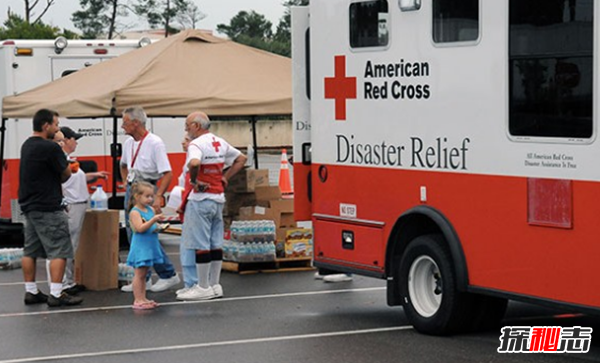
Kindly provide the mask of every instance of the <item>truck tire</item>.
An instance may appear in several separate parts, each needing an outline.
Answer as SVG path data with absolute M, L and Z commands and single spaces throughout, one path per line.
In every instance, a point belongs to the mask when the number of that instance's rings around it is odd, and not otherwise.
M 411 241 L 401 259 L 398 276 L 400 294 L 403 307 L 408 319 L 417 331 L 427 334 L 436 335 L 445 335 L 472 330 L 473 324 L 471 313 L 477 304 L 474 296 L 468 293 L 458 292 L 455 270 L 450 253 L 443 237 L 437 234 L 420 236 Z

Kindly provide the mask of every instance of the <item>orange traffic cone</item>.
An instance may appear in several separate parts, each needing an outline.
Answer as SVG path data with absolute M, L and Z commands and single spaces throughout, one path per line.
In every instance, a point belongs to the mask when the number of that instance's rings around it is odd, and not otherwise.
M 291 185 L 287 155 L 286 149 L 282 149 L 281 164 L 279 178 L 279 185 L 282 195 L 293 194 L 293 191 Z

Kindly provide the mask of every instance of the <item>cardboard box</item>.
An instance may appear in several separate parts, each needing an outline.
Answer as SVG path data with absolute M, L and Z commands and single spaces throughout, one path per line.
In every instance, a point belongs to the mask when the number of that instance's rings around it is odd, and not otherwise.
M 276 228 L 279 228 L 280 220 L 280 214 L 276 213 L 269 208 L 266 208 L 258 206 L 252 207 L 244 207 L 240 208 L 240 212 L 238 220 L 272 220 L 275 222 Z
M 293 228 L 287 230 L 286 236 L 285 247 L 285 256 L 289 258 L 306 257 L 313 257 L 313 239 L 312 229 L 305 229 Z
M 223 215 L 228 216 L 235 216 L 239 214 L 239 208 L 247 206 L 254 206 L 256 203 L 256 197 L 253 192 L 249 193 L 231 193 L 227 192 L 225 195 L 226 200 L 223 211 Z
M 79 245 L 75 257 L 75 280 L 80 284 L 85 285 L 88 290 L 105 290 L 118 288 L 118 265 L 119 243 L 119 211 L 115 210 L 111 210 L 99 212 L 88 210 L 85 215 Z
M 235 175 L 230 179 L 228 183 L 227 192 L 244 193 L 249 192 L 253 192 L 257 186 L 269 186 L 269 173 L 267 169 L 242 169 Z
M 283 228 L 295 228 L 296 226 L 295 218 L 293 213 L 281 213 L 280 216 L 280 227 Z
M 292 199 L 279 199 L 277 200 L 270 200 L 269 206 L 271 209 L 279 211 L 281 213 L 294 213 L 294 200 Z
M 259 201 L 268 201 L 277 200 L 281 198 L 281 191 L 279 187 L 280 186 L 257 186 L 254 191 L 256 195 L 256 200 Z

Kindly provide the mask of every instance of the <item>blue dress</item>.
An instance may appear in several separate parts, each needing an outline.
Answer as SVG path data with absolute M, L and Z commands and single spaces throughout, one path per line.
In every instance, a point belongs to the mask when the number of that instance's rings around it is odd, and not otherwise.
M 135 268 L 142 267 L 149 267 L 155 264 L 162 264 L 166 263 L 166 258 L 159 241 L 158 234 L 153 231 L 157 228 L 155 223 L 149 229 L 142 233 L 140 233 L 133 231 L 132 240 L 126 264 Z M 131 209 L 139 212 L 143 220 L 147 221 L 153 218 L 155 214 L 151 208 L 147 208 L 147 212 L 145 212 L 135 207 Z

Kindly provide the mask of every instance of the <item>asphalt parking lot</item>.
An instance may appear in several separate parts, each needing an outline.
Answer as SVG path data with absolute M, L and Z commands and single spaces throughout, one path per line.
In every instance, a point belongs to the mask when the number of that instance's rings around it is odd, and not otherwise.
M 386 306 L 384 281 L 356 276 L 352 282 L 329 284 L 314 279 L 313 271 L 246 275 L 223 273 L 222 282 L 225 292 L 224 299 L 201 302 L 180 302 L 175 300 L 174 290 L 148 295 L 163 305 L 154 311 L 135 311 L 131 309 L 132 295 L 115 290 L 83 292 L 84 302 L 81 306 L 51 309 L 44 305 L 25 306 L 22 301 L 24 292 L 20 269 L 0 272 L 0 363 L 65 361 L 76 362 L 315 362 L 579 362 L 600 361 L 600 346 L 594 338 L 589 354 L 498 354 L 499 331 L 448 337 L 432 337 L 419 334 L 408 324 L 401 308 Z M 509 325 L 580 325 L 600 328 L 600 319 L 573 315 L 523 304 L 511 304 L 505 322 Z M 178 259 L 177 238 L 168 238 L 166 248 L 175 263 Z M 38 277 L 40 289 L 47 291 L 43 268 L 39 262 Z

